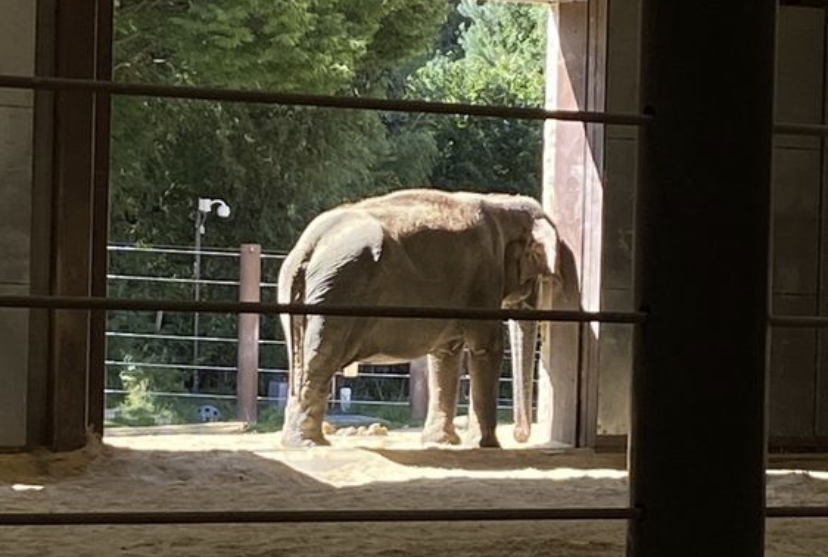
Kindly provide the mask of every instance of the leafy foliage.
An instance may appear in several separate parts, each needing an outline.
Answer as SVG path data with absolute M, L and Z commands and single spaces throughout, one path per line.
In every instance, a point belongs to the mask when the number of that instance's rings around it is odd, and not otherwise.
M 409 97 L 464 103 L 518 106 L 543 106 L 543 65 L 545 42 L 545 12 L 534 7 L 509 5 L 501 3 L 481 4 L 465 0 L 458 5 L 458 16 L 455 20 L 457 42 L 445 44 L 441 52 L 414 74 L 410 81 Z M 455 116 L 448 122 L 430 123 L 440 155 L 432 174 L 434 185 L 449 189 L 496 190 L 539 196 L 542 155 L 542 126 L 541 122 Z

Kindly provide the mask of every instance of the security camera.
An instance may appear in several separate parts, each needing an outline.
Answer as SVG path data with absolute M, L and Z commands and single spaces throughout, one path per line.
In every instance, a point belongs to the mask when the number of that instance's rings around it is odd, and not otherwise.
M 211 212 L 214 206 L 218 206 L 216 212 L 219 217 L 226 218 L 230 216 L 231 210 L 229 206 L 222 199 L 198 198 L 198 208 L 199 212 L 205 215 Z

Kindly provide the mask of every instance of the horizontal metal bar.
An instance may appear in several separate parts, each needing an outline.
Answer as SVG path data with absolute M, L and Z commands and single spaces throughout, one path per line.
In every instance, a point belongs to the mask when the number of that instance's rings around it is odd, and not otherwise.
M 108 250 L 113 251 L 126 251 L 158 253 L 198 255 L 196 254 L 216 256 L 239 257 L 239 251 L 217 247 L 205 247 L 199 252 L 189 246 L 169 245 L 152 246 L 144 247 L 133 244 L 108 244 Z M 273 250 L 261 253 L 262 259 L 284 259 L 287 254 L 285 251 Z
M 790 506 L 784 507 L 768 507 L 765 514 L 767 518 L 828 518 L 828 506 L 802 506 L 800 507 Z
M 0 88 L 48 90 L 55 91 L 77 90 L 120 95 L 256 103 L 385 111 L 461 115 L 530 120 L 557 120 L 637 126 L 645 125 L 651 120 L 650 116 L 634 114 L 614 114 L 586 111 L 547 110 L 540 108 L 475 105 L 468 104 L 337 96 L 331 96 L 191 86 L 121 83 L 107 81 L 10 75 L 0 75 Z
M 106 276 L 108 280 L 116 280 L 130 282 L 154 282 L 165 283 L 188 284 L 218 285 L 229 286 L 238 286 L 240 282 L 233 280 L 194 279 L 188 278 L 160 277 L 152 276 L 128 275 L 110 274 Z M 278 288 L 278 283 L 268 283 L 260 283 L 260 287 L 265 288 Z
M 248 524 L 390 522 L 510 521 L 632 520 L 642 518 L 641 509 L 607 507 L 602 508 L 510 509 L 462 509 L 332 510 L 226 511 L 84 512 L 32 513 L 0 513 L 0 526 L 57 526 L 197 524 Z M 772 507 L 765 510 L 766 518 L 828 518 L 828 507 Z
M 152 334 L 120 332 L 121 331 L 110 331 L 105 333 L 107 337 L 158 340 L 188 341 L 211 342 L 227 343 L 238 344 L 238 338 L 220 337 L 205 337 L 199 336 Z M 285 341 L 279 340 L 264 340 L 260 339 L 257 344 L 264 345 L 285 345 Z
M 259 368 L 258 371 L 260 373 L 267 374 L 271 374 L 284 375 L 289 373 L 289 370 L 285 369 L 273 368 Z
M 159 277 L 153 276 L 108 274 L 106 279 L 111 280 L 141 282 L 154 282 L 167 283 L 190 284 L 216 285 L 233 286 L 238 286 L 240 282 L 231 280 L 194 279 L 190 278 Z
M 147 391 L 147 395 L 159 397 L 176 398 L 191 398 L 206 399 L 229 400 L 236 400 L 238 395 L 232 394 L 204 393 L 176 392 L 155 391 Z M 359 400 L 351 399 L 349 404 L 354 405 L 379 406 L 409 406 L 410 402 L 390 401 Z M 285 398 L 258 396 L 257 402 L 285 402 Z M 125 395 L 131 392 L 123 389 L 105 389 L 104 394 L 114 394 Z M 327 404 L 338 404 L 342 402 L 340 399 L 330 399 Z M 500 409 L 508 409 L 512 407 L 499 406 Z M 467 405 L 459 405 L 465 408 Z
M 388 401 L 366 400 L 359 400 L 351 399 L 347 402 L 351 405 L 381 406 L 393 406 L 406 407 L 410 405 L 410 401 Z M 340 404 L 343 402 L 341 399 L 333 398 L 328 400 L 328 404 Z
M 828 317 L 804 316 L 774 315 L 769 318 L 769 324 L 774 327 L 781 328 L 824 328 L 828 327 Z
M 282 304 L 245 302 L 133 299 L 94 297 L 28 296 L 0 296 L 0 308 L 63 309 L 79 310 L 196 312 L 207 313 L 316 315 L 386 318 L 425 319 L 504 320 L 574 322 L 599 322 L 629 324 L 642 323 L 647 319 L 644 312 L 589 312 L 558 310 L 495 309 L 473 308 L 379 307 L 365 306 L 328 306 L 300 304 Z
M 237 399 L 236 395 L 209 393 L 174 392 L 154 391 L 147 391 L 146 394 L 152 396 L 170 398 L 187 398 L 208 399 L 231 400 Z M 108 394 L 126 395 L 131 393 L 132 391 L 121 389 L 105 389 L 103 393 Z
M 389 379 L 409 379 L 411 375 L 407 374 L 384 373 L 364 372 L 359 372 L 357 378 L 362 377 L 370 378 Z M 339 375 L 345 376 L 343 372 L 338 372 L 338 376 Z
M 202 371 L 233 372 L 237 372 L 237 367 L 208 365 L 167 363 L 139 362 L 112 360 L 106 360 L 105 365 L 117 367 L 138 367 L 164 369 L 195 370 Z M 378 373 L 369 372 L 359 372 L 358 377 L 374 378 L 397 379 L 407 379 L 411 376 L 407 374 Z M 290 370 L 277 368 L 260 368 L 257 372 L 268 374 L 287 374 Z M 511 382 L 511 378 L 501 378 L 501 381 Z M 344 376 L 343 372 L 341 371 L 335 373 L 339 376 Z M 465 375 L 462 379 L 469 379 Z
M 195 371 L 236 372 L 238 367 L 208 365 L 186 364 L 152 363 L 148 362 L 133 362 L 125 361 L 107 360 L 104 365 L 119 367 L 138 367 L 162 369 L 169 369 L 186 371 L 197 370 Z
M 106 247 L 108 251 L 123 252 L 151 253 L 168 254 L 195 256 L 195 255 L 238 258 L 241 256 L 238 252 L 227 251 L 201 250 L 200 251 L 192 250 L 168 248 L 155 248 L 118 245 L 110 245 Z
M 137 367 L 163 369 L 170 369 L 186 371 L 194 370 L 199 371 L 232 372 L 238 372 L 238 367 L 207 365 L 167 363 L 137 362 L 114 360 L 107 360 L 104 365 L 116 367 Z M 410 375 L 404 374 L 392 374 L 365 372 L 360 372 L 357 377 L 396 379 L 408 379 Z M 287 374 L 290 370 L 277 368 L 260 368 L 257 372 L 267 374 Z M 502 378 L 501 381 L 511 382 L 510 378 Z M 343 377 L 343 372 L 339 371 L 335 374 Z
M 774 133 L 782 135 L 796 135 L 819 136 L 828 136 L 828 126 L 824 125 L 812 124 L 780 123 L 775 124 L 773 129 Z
M 132 333 L 116 331 L 105 332 L 107 337 L 158 340 L 188 341 L 211 342 L 220 342 L 234 344 L 238 343 L 238 338 L 222 337 L 209 337 L 186 335 L 172 335 L 141 333 Z M 257 342 L 261 345 L 285 345 L 285 341 L 281 340 L 263 340 L 261 339 Z M 510 349 L 504 349 L 504 360 L 510 360 Z M 540 352 L 536 351 L 536 358 L 540 356 Z
M 639 510 L 628 508 L 568 508 L 544 509 L 538 508 L 516 509 L 439 509 L 386 510 L 291 510 L 269 511 L 183 511 L 18 513 L 0 513 L 0 526 L 118 525 L 203 524 L 259 524 L 282 523 L 342 523 L 365 522 L 443 522 L 466 521 L 537 521 L 560 520 L 628 520 L 638 518 L 640 514 Z

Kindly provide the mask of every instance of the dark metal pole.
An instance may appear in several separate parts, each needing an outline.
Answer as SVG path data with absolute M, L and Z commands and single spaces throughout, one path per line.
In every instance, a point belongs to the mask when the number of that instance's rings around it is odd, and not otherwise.
M 328 509 L 255 511 L 234 510 L 222 511 L 193 511 L 45 513 L 0 513 L 0 526 L 49 525 L 85 525 L 192 524 L 235 524 L 365 522 L 428 522 L 553 520 L 557 521 L 582 520 L 631 520 L 641 515 L 635 508 L 536 508 L 514 509 L 485 508 L 473 509 L 424 509 L 332 510 Z
M 52 170 L 49 291 L 55 295 L 88 296 L 92 289 L 93 212 L 95 155 L 95 101 L 93 95 L 82 92 L 60 91 L 54 98 Z M 48 436 L 47 446 L 57 451 L 78 449 L 86 443 L 89 421 L 89 346 L 90 316 L 83 312 L 54 312 L 49 316 Z M 54 56 L 56 74 L 63 77 L 92 78 L 96 74 L 97 30 L 96 6 L 94 2 L 62 3 L 54 12 L 56 25 L 53 53 L 43 55 Z
M 637 198 L 636 307 L 649 313 L 647 322 L 639 327 L 635 345 L 630 463 L 631 504 L 644 510 L 644 518 L 630 525 L 628 551 L 632 557 L 753 557 L 763 555 L 766 438 L 765 405 L 769 279 L 770 175 L 776 2 L 772 0 L 737 0 L 721 3 L 642 0 L 641 101 L 645 112 L 654 115 L 653 123 L 641 133 L 639 192 Z
M 272 104 L 402 112 L 410 113 L 453 114 L 486 117 L 533 120 L 555 119 L 560 120 L 638 126 L 647 124 L 650 119 L 647 115 L 629 114 L 613 114 L 590 111 L 548 110 L 539 108 L 477 105 L 410 100 L 403 100 L 357 97 L 316 95 L 270 91 L 246 90 L 205 87 L 132 83 L 123 83 L 82 79 L 66 79 L 0 74 L 0 88 L 32 89 L 39 90 L 106 92 L 115 95 L 124 95 Z
M 95 296 L 107 296 L 107 288 L 109 217 L 110 124 L 111 100 L 108 94 L 100 94 L 95 97 L 94 162 L 91 285 L 91 294 Z M 90 313 L 88 406 L 89 422 L 94 432 L 103 435 L 105 409 L 106 355 L 106 313 L 101 310 Z M 97 0 L 96 61 L 96 76 L 100 79 L 112 79 L 112 69 L 113 2 L 109 0 Z
M 557 310 L 419 307 L 375 306 L 333 306 L 310 304 L 283 304 L 255 302 L 203 301 L 197 302 L 186 300 L 156 299 L 133 299 L 78 296 L 31 296 L 0 295 L 0 308 L 19 308 L 67 310 L 148 311 L 222 313 L 256 313 L 262 315 L 288 314 L 293 315 L 325 315 L 423 319 L 505 320 L 511 319 L 518 320 L 576 322 L 640 323 L 646 321 L 647 315 L 641 312 L 590 312 Z
M 237 416 L 240 421 L 250 424 L 256 424 L 258 417 L 257 397 L 258 393 L 259 349 L 259 337 L 260 315 L 253 313 L 238 314 L 237 395 Z M 257 244 L 242 244 L 240 254 L 239 302 L 259 302 L 261 289 L 261 246 Z
M 198 203 L 195 220 L 194 255 L 193 276 L 194 280 L 193 285 L 194 299 L 195 303 L 200 301 L 201 260 L 201 246 L 202 230 L 206 217 L 206 213 L 203 213 L 200 208 L 200 203 Z M 199 359 L 200 314 L 194 311 L 193 316 L 193 353 L 192 357 L 193 365 L 199 365 Z M 199 372 L 196 368 L 193 372 L 192 392 L 198 392 L 200 388 L 200 377 Z

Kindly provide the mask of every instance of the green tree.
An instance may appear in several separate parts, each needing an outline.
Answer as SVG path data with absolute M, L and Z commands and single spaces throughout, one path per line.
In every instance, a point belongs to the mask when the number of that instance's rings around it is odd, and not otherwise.
M 271 249 L 289 249 L 307 221 L 331 206 L 381 191 L 422 183 L 430 171 L 434 153 L 432 137 L 415 129 L 389 133 L 382 113 L 144 98 L 116 98 L 113 111 L 111 240 L 150 245 L 191 243 L 198 196 L 221 197 L 234 207 L 229 221 L 210 220 L 205 244 L 232 247 L 244 242 L 258 242 Z M 226 0 L 122 0 L 116 4 L 115 76 L 117 80 L 336 94 L 381 96 L 388 90 L 395 71 L 428 50 L 447 12 L 447 5 L 431 0 Z M 128 339 L 111 339 L 110 357 L 138 362 L 190 362 L 192 347 L 187 343 L 136 342 Z M 171 277 L 191 277 L 192 259 L 175 255 L 152 259 L 134 254 L 120 254 L 111 258 L 110 272 Z M 182 390 L 190 374 L 134 366 L 126 369 L 122 379 L 113 371 L 109 378 L 111 387 L 125 385 Z M 181 298 L 192 297 L 191 286 L 112 282 L 114 295 Z M 153 316 L 112 313 L 109 329 L 155 333 L 157 324 Z M 232 338 L 236 322 L 232 316 L 203 316 L 202 333 Z M 236 261 L 204 258 L 202 276 L 234 279 L 237 272 Z M 234 365 L 235 351 L 221 345 L 202 345 L 201 360 L 216 365 Z M 191 316 L 164 316 L 160 333 L 191 334 Z M 201 298 L 234 298 L 233 288 L 204 286 Z M 262 358 L 264 367 L 284 367 L 283 357 L 271 351 Z M 266 339 L 278 335 L 275 320 L 268 320 L 262 334 Z M 277 265 L 266 267 L 264 281 L 276 282 Z
M 409 79 L 407 97 L 449 102 L 515 106 L 543 106 L 546 10 L 537 6 L 491 3 L 481 4 L 468 0 L 463 0 L 457 7 L 457 14 L 449 20 L 442 33 L 441 51 Z M 418 118 L 414 125 L 431 129 L 435 138 L 439 159 L 432 172 L 432 183 L 448 189 L 495 190 L 539 196 L 542 157 L 542 126 L 541 122 L 455 116 L 438 118 Z

